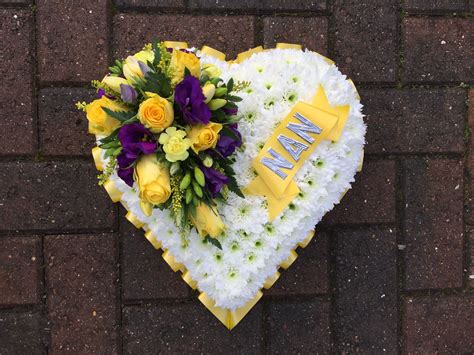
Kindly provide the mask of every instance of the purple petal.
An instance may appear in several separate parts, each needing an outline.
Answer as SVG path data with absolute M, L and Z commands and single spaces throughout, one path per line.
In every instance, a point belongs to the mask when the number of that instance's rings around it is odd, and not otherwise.
M 127 169 L 119 169 L 117 174 L 126 184 L 132 187 L 133 185 L 134 180 L 133 179 L 133 174 L 134 170 L 133 168 L 129 168 Z
M 137 97 L 137 93 L 135 89 L 132 86 L 124 84 L 121 84 L 120 87 L 121 94 L 121 98 L 124 102 L 129 103 L 133 103 L 136 101 Z

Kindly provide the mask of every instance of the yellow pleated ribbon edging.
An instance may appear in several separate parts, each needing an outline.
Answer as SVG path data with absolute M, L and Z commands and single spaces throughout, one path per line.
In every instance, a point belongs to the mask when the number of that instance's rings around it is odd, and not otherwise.
M 150 242 L 155 249 L 160 249 L 162 246 L 161 242 L 155 238 L 157 237 L 150 231 L 152 230 L 148 230 L 144 235 L 146 239 Z
M 364 159 L 365 152 L 363 149 L 362 154 L 362 155 L 358 164 L 357 171 L 357 172 L 361 172 L 362 171 Z
M 347 188 L 341 195 L 339 199 L 339 201 L 341 201 L 347 193 L 349 190 L 349 188 Z
M 207 46 L 203 46 L 201 49 L 201 52 L 209 56 L 211 56 L 219 60 L 224 61 L 226 56 L 224 53 L 217 50 L 211 47 Z
M 183 264 L 176 261 L 176 260 L 172 254 L 167 250 L 162 255 L 163 258 L 172 269 L 174 272 L 178 271 L 185 272 L 186 270 Z
M 102 153 L 102 149 L 96 146 L 92 150 L 92 154 L 96 169 L 100 171 L 103 171 L 103 164 L 101 159 Z
M 276 48 L 279 49 L 293 49 L 302 50 L 302 45 L 298 44 L 284 43 L 276 43 Z
M 137 229 L 141 229 L 144 225 L 144 223 L 143 223 L 138 219 L 136 215 L 135 215 L 130 211 L 129 210 L 125 216 L 125 218 L 137 228 Z
M 258 46 L 258 47 L 253 48 L 246 51 L 238 54 L 236 59 L 235 62 L 240 63 L 249 58 L 254 54 L 257 53 L 261 52 L 264 50 L 262 46 Z
M 110 180 L 107 180 L 103 185 L 106 191 L 113 202 L 119 202 L 123 194 L 116 186 L 114 182 Z
M 193 279 L 191 277 L 189 271 L 185 270 L 187 271 L 185 272 L 181 275 L 183 280 L 194 290 L 196 290 L 197 286 L 197 282 Z
M 215 317 L 217 318 L 230 330 L 235 327 L 260 299 L 263 295 L 261 291 L 258 291 L 254 298 L 245 304 L 244 306 L 232 311 L 232 310 L 220 308 L 215 306 L 215 302 L 209 297 L 204 292 L 200 294 L 198 298 Z
M 183 48 L 184 49 L 188 48 L 188 46 L 187 42 L 173 41 L 164 41 L 163 43 L 166 47 L 174 49 L 179 49 Z
M 315 231 L 313 230 L 309 232 L 304 240 L 298 243 L 298 247 L 299 246 L 302 248 L 306 248 L 315 235 Z
M 298 255 L 297 254 L 294 250 L 291 250 L 289 257 L 284 261 L 280 264 L 280 268 L 281 267 L 284 269 L 288 269 L 293 263 L 296 259 Z
M 267 278 L 264 283 L 263 287 L 266 289 L 270 289 L 279 278 L 281 274 L 277 271 L 275 274 Z

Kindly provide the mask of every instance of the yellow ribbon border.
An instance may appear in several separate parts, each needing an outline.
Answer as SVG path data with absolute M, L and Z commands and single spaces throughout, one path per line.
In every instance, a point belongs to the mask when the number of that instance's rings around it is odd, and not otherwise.
M 144 236 L 152 245 L 156 250 L 163 249 L 162 257 L 174 272 L 180 271 L 182 279 L 194 290 L 198 289 L 197 282 L 191 278 L 189 272 L 182 263 L 178 263 L 172 254 L 166 249 L 162 247 L 162 245 L 153 234 L 148 226 L 140 221 L 129 209 L 125 202 L 121 201 L 122 193 L 115 185 L 112 181 L 108 180 L 103 186 L 113 202 L 121 202 L 124 207 L 127 211 L 125 218 L 137 228 L 145 231 Z M 263 295 L 260 289 L 253 298 L 243 306 L 235 310 L 221 308 L 216 306 L 214 301 L 204 292 L 200 292 L 198 298 L 211 313 L 217 318 L 230 330 L 234 328 L 246 315 L 260 299 Z M 280 264 L 278 268 L 288 269 L 298 257 L 296 250 L 298 247 L 304 248 L 308 245 L 315 235 L 315 230 L 309 232 L 304 240 L 298 243 L 298 246 L 290 251 L 289 257 Z M 253 54 L 267 50 L 260 46 L 239 54 L 235 60 L 227 61 L 231 63 L 235 62 L 240 63 L 249 58 Z M 97 146 L 92 149 L 92 154 L 95 164 L 97 170 L 102 171 L 103 167 L 101 159 L 101 149 Z M 213 56 L 221 60 L 225 60 L 225 54 L 208 46 L 203 46 L 201 50 L 205 54 Z M 262 288 L 266 289 L 270 289 L 280 277 L 280 272 L 277 270 L 274 275 L 267 278 L 264 283 Z M 302 45 L 285 43 L 276 43 L 276 49 L 302 49 Z M 179 42 L 165 41 L 164 43 L 174 48 L 188 48 L 187 42 Z M 363 153 L 356 172 L 360 172 L 362 170 L 364 154 Z M 323 58 L 331 66 L 334 62 L 318 53 L 314 52 Z M 348 190 L 342 193 L 339 200 L 341 200 Z M 351 79 L 348 79 L 354 87 L 355 86 Z M 360 97 L 356 90 L 359 101 Z

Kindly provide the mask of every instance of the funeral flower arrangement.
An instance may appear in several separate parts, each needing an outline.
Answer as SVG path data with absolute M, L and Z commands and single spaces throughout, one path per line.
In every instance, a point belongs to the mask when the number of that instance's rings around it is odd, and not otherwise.
M 241 147 L 242 139 L 238 128 L 237 103 L 242 99 L 233 93 L 243 88 L 245 84 L 235 87 L 232 77 L 225 82 L 219 77 L 220 71 L 216 66 L 209 64 L 202 67 L 199 58 L 193 50 L 167 48 L 163 43 L 156 42 L 146 46 L 143 50 L 121 61 L 117 60 L 107 76 L 101 82 L 93 81 L 93 86 L 97 88 L 99 98 L 88 104 L 79 102 L 78 107 L 85 111 L 89 122 L 89 132 L 99 137 L 99 147 L 105 151 L 104 157 L 108 159 L 106 173 L 102 174 L 101 181 L 106 181 L 113 172 L 130 187 L 136 186 L 142 212 L 149 217 L 154 208 L 169 210 L 184 240 L 191 226 L 195 226 L 200 235 L 220 248 L 220 243 L 217 238 L 225 229 L 216 204 L 217 200 L 227 200 L 228 190 L 243 197 L 236 182 L 232 165 L 236 148 Z
M 288 268 L 295 259 L 297 246 L 305 247 L 313 237 L 315 225 L 340 201 L 362 167 L 365 130 L 360 99 L 353 83 L 342 74 L 330 59 L 296 45 L 280 44 L 274 49 L 255 48 L 239 54 L 235 60 L 226 61 L 223 53 L 209 47 L 189 49 L 184 42 L 163 42 L 145 46 L 143 50 L 116 63 L 102 81 L 93 81 L 100 98 L 88 104 L 77 104 L 86 112 L 90 132 L 96 135 L 97 141 L 93 154 L 100 180 L 114 202 L 121 202 L 128 211 L 126 218 L 137 227 L 145 230 L 145 236 L 155 248 L 164 250 L 163 257 L 173 270 L 182 272 L 182 277 L 192 288 L 200 291 L 200 301 L 229 328 L 234 327 L 262 296 L 261 289 L 271 287 L 279 276 L 279 268 Z

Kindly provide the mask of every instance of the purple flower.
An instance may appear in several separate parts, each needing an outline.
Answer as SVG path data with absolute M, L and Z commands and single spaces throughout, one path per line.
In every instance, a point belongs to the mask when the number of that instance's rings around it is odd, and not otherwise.
M 121 98 L 124 102 L 129 103 L 133 103 L 136 101 L 137 97 L 137 93 L 136 91 L 131 85 L 121 84 L 120 86 Z
M 98 98 L 102 98 L 100 97 L 105 96 L 110 99 L 115 100 L 115 97 L 110 95 L 107 95 L 105 91 L 106 90 L 104 90 L 100 88 L 99 88 L 97 92 L 97 94 Z
M 122 150 L 117 159 L 119 167 L 118 174 L 120 178 L 130 186 L 133 186 L 133 165 L 141 154 L 151 154 L 156 150 L 157 146 L 155 139 L 152 133 L 141 124 L 137 123 L 132 123 L 122 127 L 118 134 L 118 138 L 120 141 L 122 146 Z
M 217 196 L 221 190 L 223 186 L 229 183 L 229 178 L 220 172 L 212 168 L 208 168 L 203 166 L 199 168 L 204 172 L 205 178 L 205 185 L 208 190 L 213 198 Z
M 221 133 L 218 141 L 216 145 L 216 149 L 223 157 L 227 157 L 233 154 L 236 149 L 242 145 L 242 138 L 240 133 L 237 128 L 237 124 L 231 124 L 226 127 L 233 132 L 233 136 L 222 134 Z
M 226 114 L 227 115 L 231 115 L 229 116 L 236 115 L 238 113 L 238 109 L 237 107 L 235 108 L 226 108 L 224 107 L 223 109 Z
M 190 124 L 205 124 L 209 123 L 211 116 L 211 112 L 205 101 L 205 96 L 203 95 L 199 80 L 192 76 L 188 75 L 175 87 L 175 101 L 181 111 L 184 121 Z

